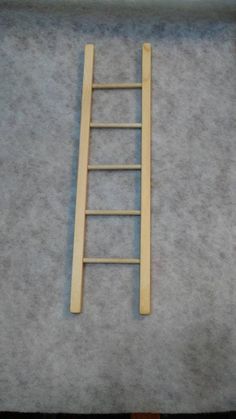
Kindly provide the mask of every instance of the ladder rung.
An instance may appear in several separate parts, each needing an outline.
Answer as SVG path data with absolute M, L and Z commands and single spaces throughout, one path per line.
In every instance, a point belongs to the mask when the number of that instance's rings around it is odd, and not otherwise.
M 141 165 L 139 164 L 114 164 L 108 165 L 88 165 L 88 170 L 141 170 Z
M 140 215 L 141 213 L 141 211 L 139 210 L 86 210 L 86 215 Z
M 86 263 L 98 263 L 107 264 L 111 263 L 124 264 L 138 264 L 140 263 L 140 259 L 134 259 L 116 258 L 83 258 L 83 262 Z
M 141 128 L 142 126 L 142 124 L 140 123 L 103 123 L 91 122 L 90 125 L 91 128 Z
M 142 83 L 94 83 L 92 87 L 94 88 L 92 89 L 129 89 L 142 88 Z

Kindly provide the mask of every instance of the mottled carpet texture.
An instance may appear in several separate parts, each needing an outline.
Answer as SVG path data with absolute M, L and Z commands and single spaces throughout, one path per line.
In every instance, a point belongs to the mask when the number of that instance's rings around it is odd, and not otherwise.
M 57 12 L 7 9 L 2 8 L 0 19 L 0 140 L 1 278 L 0 309 L 1 331 L 0 410 L 91 413 L 141 411 L 187 412 L 232 410 L 236 409 L 235 388 L 235 324 L 236 224 L 236 129 L 235 106 L 236 96 L 235 23 L 232 19 L 196 20 L 165 20 L 156 16 L 122 17 Z M 95 43 L 95 81 L 100 82 L 118 82 L 139 81 L 141 76 L 141 44 L 150 41 L 153 47 L 153 130 L 152 153 L 152 255 L 153 311 L 151 316 L 143 317 L 138 314 L 139 286 L 139 270 L 137 266 L 100 265 L 86 266 L 83 315 L 69 314 L 69 305 L 77 163 L 79 145 L 80 109 L 83 68 L 83 50 L 86 43 Z M 86 256 L 135 257 L 139 255 L 139 217 L 90 217 L 87 222 Z M 139 174 L 131 173 L 94 173 L 89 175 L 88 208 L 139 208 Z M 90 163 L 139 163 L 140 155 L 140 133 L 136 130 L 93 130 L 91 137 Z M 95 92 L 93 99 L 93 121 L 133 122 L 140 120 L 140 93 L 134 91 Z

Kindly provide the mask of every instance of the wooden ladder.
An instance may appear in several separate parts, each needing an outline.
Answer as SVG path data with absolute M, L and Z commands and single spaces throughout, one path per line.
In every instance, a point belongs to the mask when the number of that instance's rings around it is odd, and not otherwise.
M 88 43 L 85 47 L 84 68 L 81 114 L 80 143 L 77 184 L 74 237 L 70 312 L 79 314 L 82 310 L 83 290 L 83 271 L 85 263 L 99 263 L 140 264 L 140 314 L 146 315 L 151 313 L 151 192 L 151 45 L 145 42 L 142 47 L 142 83 L 123 83 L 101 84 L 93 83 L 94 49 L 94 45 Z M 126 258 L 85 258 L 84 252 L 86 217 L 90 215 L 107 215 L 112 216 L 132 215 L 141 217 L 140 240 L 140 259 Z M 87 184 L 88 172 L 94 170 L 141 170 L 141 211 L 137 210 L 87 210 Z M 135 164 L 89 165 L 89 148 L 90 128 L 128 128 L 141 129 L 142 134 L 141 157 L 141 164 Z M 142 93 L 142 123 L 105 123 L 91 122 L 91 115 L 92 93 L 93 89 L 141 89 Z

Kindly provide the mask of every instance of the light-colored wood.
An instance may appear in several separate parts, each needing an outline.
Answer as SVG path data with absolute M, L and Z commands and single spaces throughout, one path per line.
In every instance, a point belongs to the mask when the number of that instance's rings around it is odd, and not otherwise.
M 141 177 L 141 233 L 140 256 L 140 314 L 146 315 L 151 313 L 151 45 L 145 42 L 142 49 L 142 153 L 141 162 L 142 166 Z
M 102 83 L 94 83 L 93 85 L 93 89 L 133 89 L 140 88 L 142 87 L 142 83 Z
M 139 210 L 86 210 L 86 215 L 122 215 L 140 215 L 141 213 L 141 211 Z
M 85 228 L 85 215 L 87 196 L 87 176 L 90 129 L 91 113 L 92 93 L 93 72 L 94 52 L 94 46 L 88 43 L 85 47 L 84 66 L 83 87 L 81 113 L 80 146 L 77 183 L 76 204 L 75 217 L 74 238 L 73 255 L 72 272 L 71 295 L 70 311 L 74 313 L 80 313 L 82 309 L 83 285 L 83 264 L 84 250 Z
M 85 258 L 83 259 L 84 263 L 93 263 L 100 264 L 98 263 L 107 264 L 113 263 L 116 264 L 138 264 L 140 263 L 140 259 L 135 259 L 117 258 Z
M 74 313 L 80 313 L 82 309 L 83 285 L 83 266 L 85 263 L 104 264 L 116 263 L 121 264 L 140 264 L 140 313 L 145 315 L 151 313 L 151 44 L 145 43 L 142 50 L 142 83 L 111 83 L 105 84 L 93 83 L 93 74 L 94 46 L 90 44 L 86 45 L 85 50 L 84 75 L 81 114 L 80 149 L 78 170 L 74 238 L 70 311 Z M 85 227 L 86 215 L 141 215 L 140 243 L 140 258 L 104 258 L 84 257 Z M 86 209 L 87 196 L 87 186 L 88 170 L 141 170 L 141 210 L 90 210 Z M 142 128 L 142 151 L 141 164 L 101 164 L 89 165 L 88 163 L 90 128 Z M 125 89 L 142 88 L 142 119 L 141 123 L 109 123 L 91 122 L 92 89 Z
M 142 124 L 140 123 L 104 123 L 92 122 L 91 124 L 90 122 L 90 127 L 93 128 L 141 128 L 142 126 Z
M 108 165 L 88 165 L 88 170 L 139 170 L 141 169 L 141 165 L 139 164 L 118 164 L 114 164 Z

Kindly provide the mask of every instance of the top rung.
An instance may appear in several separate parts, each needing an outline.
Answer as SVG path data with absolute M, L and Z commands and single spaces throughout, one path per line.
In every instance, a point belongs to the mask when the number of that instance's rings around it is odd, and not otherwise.
M 131 89 L 142 88 L 142 83 L 106 83 L 102 84 L 98 83 L 93 83 L 92 87 L 94 88 L 92 89 Z

